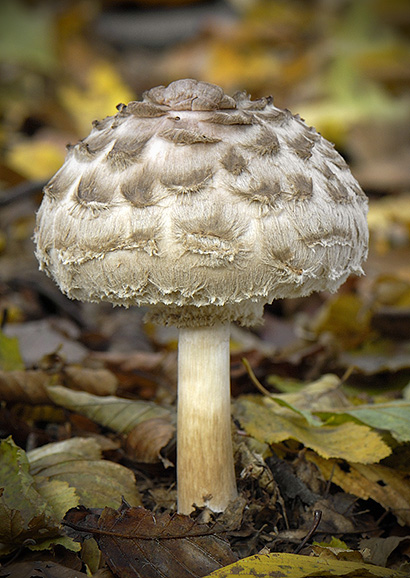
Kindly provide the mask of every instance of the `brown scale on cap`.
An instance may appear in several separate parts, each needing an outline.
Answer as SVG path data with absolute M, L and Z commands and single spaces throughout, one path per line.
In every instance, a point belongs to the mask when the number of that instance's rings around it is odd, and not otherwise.
M 38 215 L 35 237 L 40 265 L 68 296 L 84 300 L 105 301 L 126 305 L 149 305 L 154 318 L 163 323 L 174 322 L 191 326 L 215 321 L 223 305 L 227 306 L 224 320 L 253 324 L 260 320 L 263 304 L 280 297 L 305 295 L 316 290 L 336 290 L 351 273 L 362 274 L 361 264 L 367 255 L 367 200 L 343 159 L 328 142 L 296 115 L 276 108 L 270 98 L 252 101 L 245 92 L 229 97 L 217 86 L 193 80 L 182 80 L 146 91 L 142 100 L 120 106 L 116 115 L 94 123 L 91 134 L 68 152 L 66 163 L 45 188 L 45 196 Z M 146 237 L 138 241 L 138 233 L 152 226 L 155 230 L 155 241 L 150 246 Z M 120 222 L 122 233 L 121 242 L 113 246 Z M 131 281 L 124 285 L 127 270 Z
M 199 169 L 193 169 L 190 171 L 181 170 L 182 167 L 168 167 L 168 173 L 166 173 L 161 177 L 161 182 L 170 193 L 181 194 L 185 195 L 198 193 L 209 185 L 209 180 L 212 178 L 213 174 L 212 170 L 208 167 L 204 167 Z
M 287 180 L 293 194 L 292 195 L 293 200 L 300 202 L 307 201 L 311 200 L 313 196 L 313 183 L 312 178 L 307 176 L 302 173 L 292 175 L 288 175 Z
M 256 139 L 252 142 L 244 144 L 249 150 L 255 153 L 259 156 L 273 155 L 279 152 L 280 148 L 280 144 L 277 135 L 271 130 L 265 128 L 258 131 Z
M 244 157 L 240 154 L 233 148 L 229 148 L 225 156 L 220 160 L 224 168 L 235 176 L 239 176 L 247 167 L 247 162 Z
M 115 143 L 108 154 L 106 158 L 113 170 L 124 170 L 134 165 L 139 159 L 146 144 L 148 139 L 138 140 L 140 139 L 134 139 L 127 142 L 120 141 Z
M 153 176 L 147 172 L 137 176 L 133 175 L 127 180 L 121 184 L 120 189 L 123 196 L 128 201 L 135 207 L 142 209 L 146 207 L 155 206 L 157 200 L 153 191 Z

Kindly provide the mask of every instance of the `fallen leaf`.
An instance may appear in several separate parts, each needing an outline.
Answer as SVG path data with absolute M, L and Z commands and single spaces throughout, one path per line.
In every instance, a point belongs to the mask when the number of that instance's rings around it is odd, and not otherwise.
M 373 342 L 369 342 L 363 345 L 363 347 L 355 351 L 345 351 L 340 354 L 339 361 L 343 367 L 353 367 L 361 373 L 368 375 L 373 375 L 383 372 L 396 372 L 401 370 L 410 368 L 410 343 L 405 341 L 401 342 L 385 339 Z
M 125 84 L 112 64 L 106 60 L 100 60 L 93 63 L 89 68 L 86 80 L 86 85 L 82 87 L 72 84 L 63 86 L 59 92 L 60 99 L 65 109 L 69 112 L 75 123 L 79 134 L 87 134 L 90 129 L 90 125 L 93 120 L 104 118 L 109 111 L 116 112 L 115 108 L 119 103 L 123 102 L 127 103 L 133 100 L 134 96 L 131 90 Z
M 36 480 L 29 470 L 29 464 L 26 453 L 15 445 L 12 439 L 8 438 L 0 443 L 0 541 L 7 547 L 1 549 L 3 553 L 11 551 L 28 539 L 33 540 L 40 548 L 46 540 L 48 543 L 63 543 L 67 548 L 73 545 L 71 539 L 62 536 L 59 525 L 61 519 L 59 515 L 78 504 L 78 498 L 70 490 L 66 484 L 55 484 L 41 490 L 37 487 Z M 57 493 L 59 502 L 56 508 L 51 495 L 52 492 Z
M 47 389 L 49 396 L 56 404 L 86 416 L 101 425 L 119 433 L 129 433 L 135 426 L 144 421 L 156 417 L 165 417 L 170 415 L 170 411 L 153 402 L 141 401 L 133 401 L 113 396 L 100 397 L 83 392 L 73 391 L 62 386 L 54 386 Z
M 341 381 L 338 376 L 331 374 L 326 374 L 316 381 L 305 386 L 295 392 L 276 394 L 272 394 L 262 386 L 254 374 L 248 362 L 245 358 L 243 361 L 253 382 L 261 392 L 280 406 L 287 408 L 301 415 L 311 426 L 318 426 L 322 425 L 321 420 L 312 412 L 316 409 L 322 409 L 348 405 L 348 400 L 340 388 Z
M 320 544 L 314 543 L 312 546 L 312 552 L 321 559 L 332 560 L 348 561 L 353 562 L 363 563 L 363 557 L 359 551 L 347 548 L 343 548 L 332 546 L 328 544 Z
M 41 370 L 42 369 L 5 371 L 0 370 L 0 397 L 3 401 L 29 403 L 33 405 L 44 404 L 49 404 L 51 400 L 49 394 L 47 387 L 53 383 L 61 381 L 71 389 L 85 391 L 100 396 L 104 396 L 115 393 L 118 383 L 116 376 L 111 371 L 104 369 L 95 369 L 72 366 L 65 366 L 63 371 L 54 373 Z
M 127 453 L 133 460 L 143 463 L 159 463 L 161 460 L 165 467 L 174 465 L 160 454 L 161 450 L 170 442 L 175 433 L 175 428 L 168 418 L 153 418 L 144 421 L 134 427 L 129 433 L 126 440 L 126 449 Z
M 65 523 L 77 533 L 94 536 L 111 570 L 122 578 L 161 578 L 174 576 L 180 578 L 194 578 L 201 577 L 214 570 L 230 563 L 236 559 L 227 541 L 220 536 L 224 528 L 199 523 L 188 516 L 178 514 L 170 515 L 166 513 L 156 515 L 142 507 L 134 508 L 124 506 L 117 510 L 106 507 L 100 515 L 82 507 L 71 510 L 66 514 Z
M 346 511 L 346 508 L 341 508 L 337 498 L 333 496 L 329 496 L 326 498 L 322 498 L 318 500 L 303 513 L 304 526 L 306 534 L 312 526 L 312 522 L 316 511 L 322 512 L 321 519 L 317 531 L 329 535 L 337 534 L 346 535 L 351 534 L 355 532 L 355 525 L 352 519 L 349 511 Z M 352 502 L 347 505 L 352 506 Z
M 161 352 L 141 351 L 130 352 L 112 351 L 104 351 L 102 352 L 92 352 L 92 358 L 95 359 L 103 361 L 102 362 L 125 372 L 140 371 L 156 371 L 164 361 L 166 354 Z
M 304 444 L 305 447 L 313 449 L 324 458 L 342 458 L 350 461 L 367 464 L 377 462 L 391 454 L 391 450 L 383 441 L 379 435 L 368 427 L 350 422 L 334 426 L 322 425 L 318 426 L 312 425 L 302 416 L 285 407 L 280 407 L 271 399 L 259 396 L 244 396 L 237 399 L 234 404 L 234 414 L 248 434 L 258 440 L 269 444 L 276 443 L 289 439 L 294 439 Z
M 344 294 L 340 294 L 325 302 L 313 323 L 312 329 L 318 334 L 325 333 L 331 333 L 337 340 L 337 344 L 342 350 L 353 349 L 365 341 L 371 333 L 370 320 L 371 322 L 371 313 L 365 306 L 360 296 L 349 293 Z
M 64 162 L 65 154 L 65 150 L 59 143 L 55 143 L 47 137 L 42 138 L 32 138 L 22 139 L 9 149 L 6 156 L 7 164 L 17 172 L 28 180 L 39 181 L 46 180 L 58 170 Z
M 19 338 L 21 354 L 24 362 L 27 367 L 37 366 L 40 360 L 45 356 L 58 350 L 59 355 L 68 363 L 81 363 L 87 355 L 88 351 L 78 340 L 78 330 L 74 323 L 64 320 L 46 318 L 40 320 L 9 324 L 5 327 L 4 331 L 7 336 Z
M 50 402 L 47 391 L 46 386 L 50 380 L 50 376 L 46 372 L 39 370 L 29 370 L 23 371 L 16 370 L 14 371 L 0 371 L 0 396 L 3 401 L 8 402 L 18 402 L 36 404 L 45 404 Z
M 81 503 L 91 507 L 119 506 L 122 496 L 131 504 L 135 506 L 141 503 L 139 494 L 136 488 L 134 475 L 130 469 L 110 461 L 101 459 L 101 448 L 94 438 L 76 438 L 67 440 L 44 445 L 27 453 L 32 475 L 43 480 L 65 482 L 74 489 L 79 498 Z
M 338 409 L 334 409 L 332 413 L 325 411 L 316 412 L 321 417 L 327 419 L 337 416 L 338 421 L 354 418 L 374 428 L 385 430 L 389 431 L 394 438 L 399 442 L 410 442 L 410 401 L 404 400 L 395 400 L 389 402 L 381 403 L 377 403 L 370 405 L 360 405 L 352 408 Z
M 379 68 L 382 57 L 391 54 L 391 49 L 401 46 L 387 27 L 383 29 L 383 24 L 378 22 L 373 2 L 355 2 L 348 6 L 343 12 L 337 11 L 337 27 L 331 26 L 334 33 L 331 44 L 332 48 L 328 47 L 332 53 L 318 81 L 320 88 L 320 97 L 314 101 L 302 103 L 300 114 L 329 139 L 339 145 L 344 144 L 347 133 L 357 124 L 374 124 L 375 120 L 382 121 L 394 121 L 406 123 L 408 116 L 408 100 L 394 97 L 391 93 L 385 90 L 383 85 L 374 80 L 370 71 L 366 69 L 365 63 L 377 62 Z M 397 54 L 395 58 L 388 59 L 390 69 L 396 64 Z
M 402 544 L 408 544 L 410 541 L 410 536 L 389 536 L 386 538 L 372 538 L 360 540 L 359 546 L 365 560 L 375 565 L 386 566 L 390 555 Z
M 402 230 L 403 237 L 409 239 L 410 237 L 410 194 L 408 192 L 398 195 L 384 197 L 378 200 L 374 200 L 369 206 L 368 223 L 375 246 L 380 253 L 385 253 L 394 240 L 397 235 L 397 229 Z
M 1 60 L 12 65 L 19 64 L 29 69 L 33 68 L 44 73 L 53 70 L 57 62 L 53 39 L 54 35 L 52 30 L 53 18 L 52 13 L 43 6 L 39 5 L 28 5 L 23 2 L 16 2 L 12 0 L 2 0 L 0 11 L 0 48 Z
M 118 385 L 118 381 L 114 373 L 106 369 L 100 369 L 77 366 L 66 366 L 63 370 L 63 377 L 65 385 L 71 389 L 82 391 L 99 396 L 105 396 L 115 394 Z
M 312 452 L 308 451 L 305 455 L 308 460 L 316 464 L 326 480 L 330 480 L 345 491 L 365 500 L 370 498 L 380 504 L 387 510 L 392 512 L 396 517 L 398 522 L 402 525 L 410 524 L 410 475 L 378 464 L 368 465 L 350 462 L 347 467 L 343 467 L 335 460 L 326 460 Z
M 374 577 L 387 578 L 405 578 L 405 574 L 398 571 L 362 563 L 346 561 L 324 559 L 285 553 L 272 553 L 264 555 L 256 555 L 241 560 L 229 566 L 213 572 L 205 578 L 232 578 L 238 576 L 245 578 L 289 578 L 338 577 L 347 576 L 351 578 L 370 578 Z
M 30 561 L 13 563 L 2 569 L 0 567 L 0 578 L 81 578 L 87 578 L 88 575 L 84 573 L 50 561 L 37 560 L 39 561 Z
M 12 337 L 5 335 L 0 329 L 0 370 L 5 371 L 24 370 L 24 363 L 20 351 L 19 341 L 16 337 Z
M 307 410 L 311 412 L 326 408 L 327 409 L 348 405 L 348 401 L 341 388 L 341 381 L 339 377 L 333 374 L 327 374 L 322 376 L 317 380 L 304 386 L 299 392 L 278 394 L 271 396 L 275 400 L 282 400 L 299 410 Z

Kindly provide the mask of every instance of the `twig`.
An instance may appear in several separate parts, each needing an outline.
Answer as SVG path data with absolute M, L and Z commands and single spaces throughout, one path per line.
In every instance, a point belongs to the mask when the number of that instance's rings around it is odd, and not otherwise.
M 312 526 L 308 533 L 303 540 L 297 547 L 294 552 L 294 554 L 298 554 L 309 540 L 315 532 L 321 520 L 322 516 L 322 511 L 320 510 L 315 510 L 314 513 L 314 521 Z
M 252 382 L 261 393 L 270 397 L 273 397 L 271 392 L 264 387 L 257 378 L 251 366 L 246 358 L 242 358 L 242 362 L 244 365 Z

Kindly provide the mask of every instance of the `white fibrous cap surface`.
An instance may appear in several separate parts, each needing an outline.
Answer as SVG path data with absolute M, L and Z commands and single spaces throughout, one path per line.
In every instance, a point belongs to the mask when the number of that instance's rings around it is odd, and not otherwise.
M 186 326 L 213 323 L 218 319 L 251 325 L 259 320 L 264 304 L 277 298 L 298 297 L 322 290 L 335 291 L 352 273 L 361 275 L 368 244 L 367 199 L 345 162 L 332 145 L 299 117 L 275 107 L 270 98 L 253 101 L 243 92 L 230 97 L 215 85 L 188 79 L 152 89 L 143 95 L 143 100 L 120 106 L 117 114 L 95 123 L 89 136 L 68 149 L 67 160 L 45 188 L 45 195 L 38 213 L 35 238 L 40 265 L 69 297 L 85 301 L 108 301 L 114 304 L 151 306 L 152 317 L 160 322 Z

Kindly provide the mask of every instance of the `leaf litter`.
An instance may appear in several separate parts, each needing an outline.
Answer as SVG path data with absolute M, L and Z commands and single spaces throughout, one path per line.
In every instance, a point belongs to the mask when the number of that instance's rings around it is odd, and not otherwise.
M 0 195 L 0 306 L 3 313 L 0 340 L 0 454 L 0 575 L 11 578 L 35 575 L 68 578 L 75 576 L 147 576 L 148 571 L 166 578 L 180 578 L 183 567 L 194 576 L 404 576 L 410 574 L 410 445 L 409 383 L 410 223 L 408 120 L 408 77 L 404 73 L 410 49 L 403 36 L 401 3 L 329 3 L 320 11 L 288 3 L 251 1 L 236 22 L 221 21 L 185 44 L 143 52 L 144 73 L 137 76 L 111 46 L 104 56 L 86 31 L 107 8 L 68 6 L 58 14 L 21 3 L 4 2 L 1 21 L 13 24 L 2 38 L 15 73 L 7 76 L 0 104 L 6 122 L 1 130 Z M 189 518 L 175 515 L 175 437 L 176 355 L 173 331 L 141 324 L 142 314 L 68 302 L 48 280 L 37 278 L 31 239 L 39 188 L 26 179 L 47 179 L 62 163 L 65 144 L 82 138 L 92 120 L 114 112 L 117 101 L 128 101 L 160 81 L 195 75 L 223 84 L 228 94 L 245 86 L 255 98 L 274 92 L 276 104 L 298 110 L 346 155 L 370 198 L 371 249 L 364 279 L 350 279 L 336 296 L 317 295 L 301 300 L 282 300 L 267 307 L 265 326 L 250 332 L 234 328 L 231 352 L 233 430 L 239 497 L 221 516 L 200 508 Z M 66 524 L 73 515 L 84 531 L 72 537 Z M 28 35 L 37 30 L 35 53 Z M 306 36 L 306 20 L 317 24 Z M 9 195 L 19 183 L 23 189 L 13 198 Z M 49 40 L 51 31 L 58 40 L 58 50 Z M 120 527 L 123 534 L 114 537 L 112 529 Z
M 113 572 L 125 578 L 160 578 L 164 576 L 197 577 L 204 576 L 219 568 L 227 565 L 237 559 L 228 542 L 221 536 L 226 530 L 222 527 L 201 523 L 184 515 L 164 513 L 157 515 L 143 508 L 130 508 L 125 502 L 117 511 L 106 507 L 100 514 L 84 508 L 73 509 L 67 512 L 63 523 L 80 534 L 94 536 L 109 566 Z

